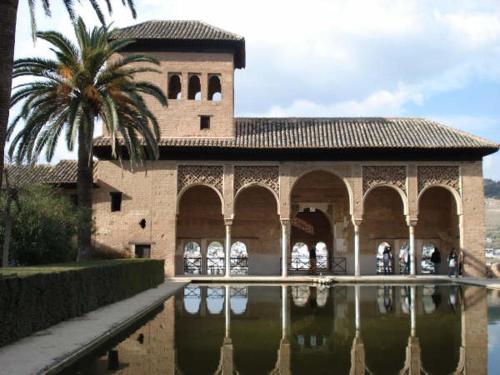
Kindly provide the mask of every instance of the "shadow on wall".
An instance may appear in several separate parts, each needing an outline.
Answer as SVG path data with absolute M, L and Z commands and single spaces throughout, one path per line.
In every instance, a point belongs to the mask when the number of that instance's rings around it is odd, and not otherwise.
M 94 245 L 91 251 L 91 259 L 124 259 L 132 257 L 131 253 L 125 249 L 120 249 L 111 247 L 98 242 L 94 242 Z

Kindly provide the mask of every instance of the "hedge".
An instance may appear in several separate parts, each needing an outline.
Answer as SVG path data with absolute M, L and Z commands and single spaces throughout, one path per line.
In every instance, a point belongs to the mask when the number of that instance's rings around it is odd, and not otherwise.
M 155 287 L 164 281 L 164 261 L 148 259 L 121 259 L 78 263 L 48 265 L 44 267 L 25 267 L 0 269 L 0 346 L 13 342 L 21 338 L 65 320 L 82 315 L 105 305 L 125 299 L 147 289 Z

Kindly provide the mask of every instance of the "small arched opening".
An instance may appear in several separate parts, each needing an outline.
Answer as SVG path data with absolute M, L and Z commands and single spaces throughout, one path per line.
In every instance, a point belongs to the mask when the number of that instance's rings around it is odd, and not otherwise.
M 220 77 L 216 75 L 212 75 L 209 77 L 208 84 L 208 100 L 211 101 L 220 101 L 222 98 L 222 90 L 221 86 Z
M 224 275 L 225 265 L 225 258 L 224 247 L 219 241 L 213 241 L 208 244 L 207 250 L 207 275 Z
M 184 274 L 189 275 L 197 275 L 201 274 L 202 270 L 202 260 L 201 247 L 197 242 L 191 241 L 186 244 L 184 248 Z
M 182 89 L 180 76 L 177 74 L 173 74 L 169 76 L 168 89 L 168 99 L 179 100 L 181 99 L 181 95 Z
M 215 315 L 220 314 L 223 310 L 224 307 L 225 291 L 224 287 L 207 287 L 207 291 L 206 302 L 207 309 L 210 314 Z
M 230 253 L 231 275 L 248 275 L 248 251 L 247 247 L 245 243 L 241 241 L 237 241 L 232 244 Z
M 293 245 L 291 255 L 291 269 L 295 271 L 305 271 L 309 270 L 310 266 L 310 255 L 308 246 L 302 242 L 298 242 Z
M 201 84 L 200 79 L 198 75 L 191 75 L 189 76 L 188 89 L 188 98 L 189 100 L 193 100 L 200 101 L 201 99 Z

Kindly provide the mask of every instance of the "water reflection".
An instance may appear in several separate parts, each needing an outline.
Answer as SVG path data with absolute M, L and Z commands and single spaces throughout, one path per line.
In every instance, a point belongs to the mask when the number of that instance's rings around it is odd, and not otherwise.
M 71 373 L 94 374 L 118 373 L 123 374 L 330 374 L 487 374 L 487 311 L 486 292 L 483 288 L 448 286 L 349 286 L 321 287 L 304 285 L 282 286 L 199 286 L 191 285 L 166 302 L 163 311 L 124 341 L 108 350 L 105 354 L 86 361 Z M 489 352 L 498 352 L 497 343 L 490 343 Z M 500 321 L 500 302 L 498 304 L 498 321 Z

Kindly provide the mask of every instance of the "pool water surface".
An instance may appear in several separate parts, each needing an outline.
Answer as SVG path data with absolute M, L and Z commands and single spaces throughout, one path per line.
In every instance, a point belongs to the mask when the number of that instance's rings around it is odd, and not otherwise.
M 221 285 L 198 285 L 190 284 L 166 301 L 161 309 L 142 325 L 111 341 L 64 372 L 74 374 L 317 374 L 500 374 L 500 294 L 479 287 L 450 285 L 416 285 L 344 286 L 322 287 L 306 285 L 271 286 Z

